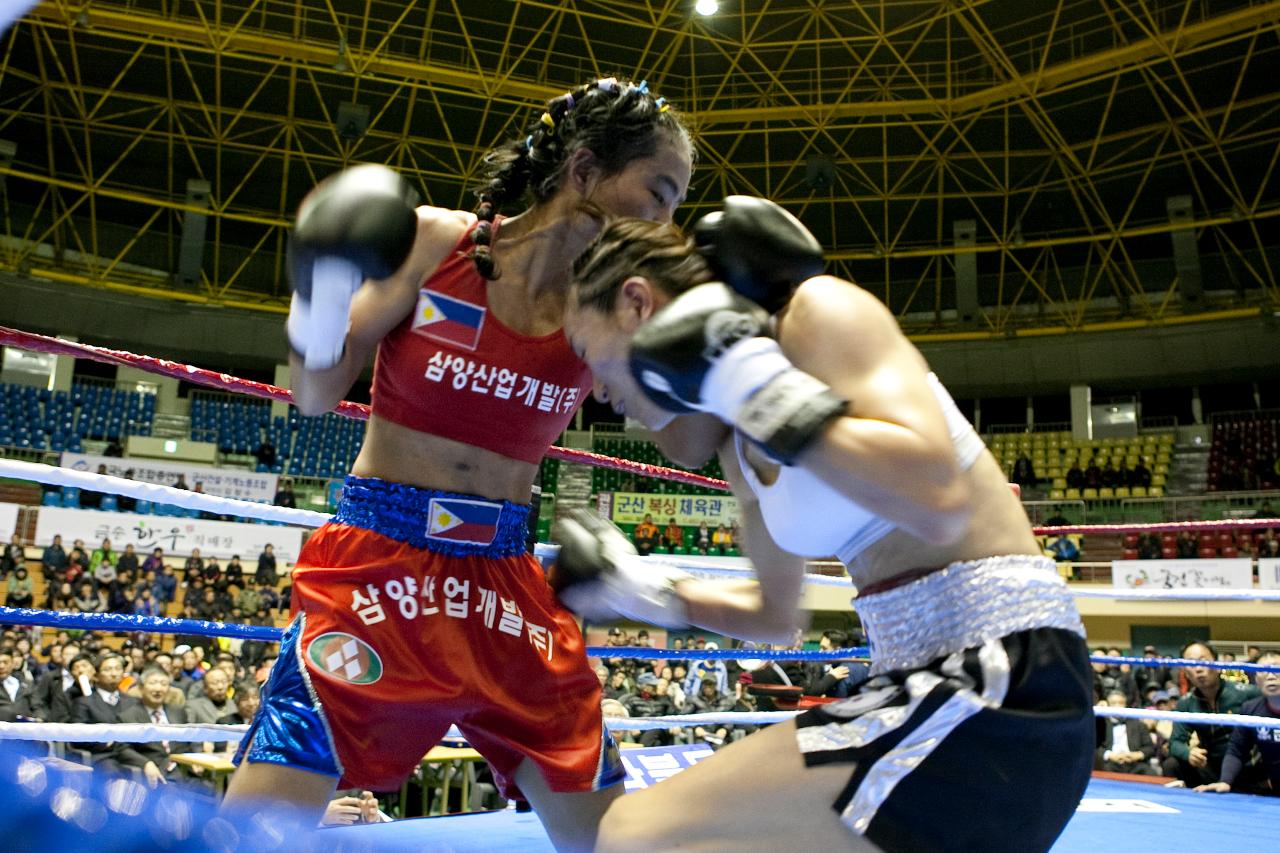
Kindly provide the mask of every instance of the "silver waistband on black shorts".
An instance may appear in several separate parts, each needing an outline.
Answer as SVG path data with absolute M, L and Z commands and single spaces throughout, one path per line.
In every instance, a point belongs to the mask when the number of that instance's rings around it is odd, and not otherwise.
M 871 645 L 872 675 L 896 669 L 920 668 L 932 660 L 1018 632 L 1040 628 L 1058 628 L 1084 636 L 1084 629 L 1073 598 L 1051 559 L 1029 555 L 1010 555 L 953 564 L 904 585 L 853 601 Z

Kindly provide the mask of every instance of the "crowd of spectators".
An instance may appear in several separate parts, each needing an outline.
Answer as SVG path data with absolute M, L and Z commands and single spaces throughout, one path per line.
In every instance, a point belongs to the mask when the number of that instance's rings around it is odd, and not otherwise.
M 690 553 L 720 556 L 726 554 L 737 547 L 738 538 L 737 529 L 720 523 L 713 532 L 705 521 L 700 523 L 697 529 L 687 537 L 685 529 L 679 525 L 674 517 L 669 518 L 667 525 L 660 529 L 654 522 L 651 514 L 645 514 L 641 523 L 636 525 L 632 532 L 632 539 L 639 554 L 643 556 L 651 554 L 660 547 L 670 550 L 687 547 Z
M 248 664 L 242 650 L 248 643 L 203 637 L 196 646 L 181 644 L 168 653 L 152 638 L 143 644 L 127 638 L 118 644 L 96 631 L 61 631 L 48 644 L 38 645 L 39 629 L 9 627 L 0 634 L 0 722 L 29 720 L 60 723 L 241 724 L 251 718 L 258 706 L 261 687 L 275 662 L 278 645 L 265 643 L 253 666 Z M 149 743 L 69 743 L 66 756 L 108 773 L 135 774 L 151 786 L 180 780 L 202 786 L 211 782 L 199 768 L 178 764 L 171 757 L 180 753 L 225 751 L 227 744 L 160 741 Z
M 1100 465 L 1096 457 L 1090 457 L 1082 469 L 1078 461 L 1068 468 L 1065 474 L 1067 487 L 1076 489 L 1095 488 L 1136 487 L 1149 488 L 1152 483 L 1152 472 L 1141 459 L 1131 468 L 1122 460 L 1117 466 L 1109 460 Z
M 1280 533 L 1274 528 L 1251 530 L 1191 531 L 1133 534 L 1126 535 L 1123 544 L 1126 559 L 1174 559 L 1255 557 L 1262 558 L 1280 557 Z M 1271 518 L 1276 517 L 1268 501 L 1253 514 L 1255 518 Z
M 135 614 L 148 616 L 181 615 L 187 618 L 269 625 L 289 610 L 291 585 L 279 587 L 280 573 L 272 545 L 266 544 L 252 571 L 247 571 L 236 554 L 224 566 L 214 557 L 205 557 L 194 548 L 178 573 L 166 560 L 163 548 L 157 547 L 141 561 L 132 544 L 118 551 L 109 538 L 90 551 L 83 540 L 76 539 L 68 551 L 60 534 L 42 551 L 39 564 L 45 593 L 38 601 L 20 537 L 15 533 L 0 562 L 0 580 L 5 581 L 5 606 L 22 607 L 36 606 L 67 612 Z
M 1280 749 L 1271 743 L 1270 730 L 1236 726 L 1176 723 L 1165 721 L 1098 715 L 1095 769 L 1137 775 L 1162 776 L 1199 791 L 1235 791 L 1280 795 Z M 1137 708 L 1205 714 L 1253 714 L 1280 717 L 1280 676 L 1255 677 L 1254 673 L 1197 666 L 1171 670 L 1165 667 L 1093 663 L 1095 703 L 1102 707 Z M 1178 657 L 1199 661 L 1235 660 L 1230 653 L 1219 654 L 1210 643 L 1198 640 L 1183 647 Z M 1280 665 L 1280 652 L 1263 652 L 1257 647 L 1248 648 L 1248 662 Z M 1094 655 L 1124 656 L 1119 648 L 1097 648 Z M 1154 646 L 1146 646 L 1142 657 L 1154 658 L 1161 656 Z M 1264 692 L 1273 697 L 1274 707 L 1269 711 Z
M 831 663 L 752 661 L 750 648 L 743 647 L 741 660 L 700 659 L 699 652 L 719 649 L 718 644 L 701 636 L 672 636 L 670 648 L 688 653 L 687 659 L 603 658 L 595 670 L 603 688 L 602 707 L 605 717 L 654 717 L 678 714 L 772 711 L 779 708 L 771 695 L 753 695 L 752 686 L 798 688 L 807 695 L 845 697 L 868 673 L 867 663 L 855 661 Z M 680 743 L 704 743 L 716 748 L 756 730 L 754 725 L 718 725 L 614 732 L 621 741 L 647 746 Z M 610 629 L 606 646 L 652 647 L 649 631 L 641 629 L 633 636 L 617 627 Z M 828 630 L 821 636 L 820 649 L 831 650 L 854 647 L 859 639 L 842 630 Z M 801 648 L 799 641 L 788 648 Z

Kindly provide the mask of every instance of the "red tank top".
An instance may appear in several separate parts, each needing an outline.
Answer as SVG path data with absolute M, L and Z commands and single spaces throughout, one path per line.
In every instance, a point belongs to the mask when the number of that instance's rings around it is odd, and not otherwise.
M 502 324 L 487 308 L 487 284 L 465 253 L 471 246 L 470 228 L 451 255 L 422 283 L 415 311 L 381 341 L 377 352 L 372 390 L 372 410 L 378 416 L 415 430 L 488 450 L 536 465 L 567 425 L 593 384 L 588 367 L 573 353 L 561 329 L 548 336 L 533 337 L 520 334 Z

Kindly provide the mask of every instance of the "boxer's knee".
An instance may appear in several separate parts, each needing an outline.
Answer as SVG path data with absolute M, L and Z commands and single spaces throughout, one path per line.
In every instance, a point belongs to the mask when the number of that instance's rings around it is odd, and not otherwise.
M 654 850 L 667 849 L 658 837 L 664 832 L 663 821 L 654 819 L 653 813 L 641 808 L 636 808 L 636 802 L 644 798 L 635 793 L 615 800 L 610 806 L 600 823 L 595 853 L 649 853 Z

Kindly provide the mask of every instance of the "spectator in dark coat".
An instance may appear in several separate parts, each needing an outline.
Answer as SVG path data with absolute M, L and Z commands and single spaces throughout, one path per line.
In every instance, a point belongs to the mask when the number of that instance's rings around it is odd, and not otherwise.
M 255 578 L 259 584 L 265 583 L 274 587 L 278 579 L 275 557 L 272 544 L 266 544 L 258 559 L 258 565 Z
M 163 668 L 152 665 L 143 671 L 139 680 L 140 702 L 119 711 L 120 721 L 126 723 L 163 725 L 188 723 L 184 706 L 165 703 L 170 696 L 171 676 Z M 180 742 L 163 740 L 144 743 L 122 743 L 117 746 L 116 761 L 121 765 L 140 769 L 149 787 L 154 788 L 169 781 L 179 769 L 171 763 L 170 754 L 191 751 L 190 745 Z
M 124 673 L 124 661 L 118 654 L 108 654 L 99 662 L 93 691 L 87 696 L 77 697 L 73 705 L 72 718 L 75 723 L 121 723 L 120 713 L 129 708 L 139 705 L 139 700 L 119 692 L 119 685 Z M 117 745 L 110 743 L 83 743 L 74 746 L 87 752 L 91 765 L 109 772 L 123 772 L 123 766 L 118 760 Z
M 1151 735 L 1141 720 L 1129 718 L 1104 718 L 1102 741 L 1096 751 L 1097 762 L 1096 766 L 1105 771 L 1127 773 L 1139 775 L 1154 775 L 1155 771 L 1150 762 L 1155 755 L 1155 745 Z M 1126 707 L 1126 697 L 1122 692 L 1112 691 L 1106 698 L 1107 706 L 1121 708 Z
M 46 581 L 52 580 L 56 573 L 65 570 L 68 564 L 68 557 L 62 545 L 62 539 L 60 535 L 55 535 L 51 544 L 44 549 L 41 559 L 43 575 Z
M 16 722 L 19 717 L 34 717 L 33 703 L 35 690 L 14 672 L 14 659 L 9 649 L 0 647 L 0 722 Z

